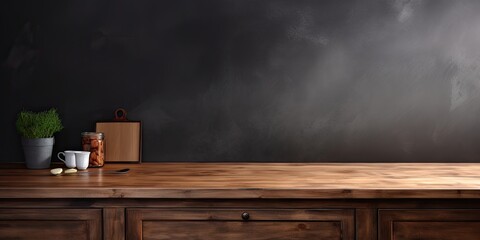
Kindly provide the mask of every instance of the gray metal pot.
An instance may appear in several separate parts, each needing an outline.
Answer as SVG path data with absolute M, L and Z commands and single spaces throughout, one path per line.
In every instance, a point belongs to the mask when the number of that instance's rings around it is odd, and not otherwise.
M 45 169 L 50 167 L 52 153 L 53 149 L 54 141 L 54 137 L 50 138 L 46 138 L 28 139 L 22 138 L 22 143 L 25 157 L 25 161 L 27 168 L 32 169 Z

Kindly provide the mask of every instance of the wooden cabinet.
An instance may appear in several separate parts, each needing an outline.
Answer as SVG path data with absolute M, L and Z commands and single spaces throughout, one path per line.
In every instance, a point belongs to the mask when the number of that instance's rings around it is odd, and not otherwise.
M 256 200 L 252 201 L 228 199 L 221 200 L 149 199 L 88 199 L 30 200 L 26 201 L 0 199 L 0 239 L 87 239 L 92 240 L 183 239 L 254 239 L 258 240 L 273 239 L 370 240 L 480 240 L 480 203 L 476 200 L 404 200 L 398 201 L 369 199 L 363 200 Z M 423 206 L 434 206 L 436 209 L 428 209 Z
M 35 239 L 59 239 L 78 240 L 82 239 L 97 240 L 102 239 L 102 211 L 95 209 L 0 209 L 0 239 L 14 239 L 18 240 Z
M 403 164 L 397 163 L 363 164 L 241 163 L 144 163 L 140 164 L 109 164 L 101 168 L 88 169 L 89 174 L 52 176 L 48 170 L 32 170 L 0 164 L 0 239 L 103 239 L 107 240 L 168 239 L 248 239 L 393 240 L 469 240 L 480 240 L 480 164 Z M 131 168 L 127 174 L 110 174 L 117 169 Z
M 400 240 L 412 239 L 419 240 L 455 240 L 459 239 L 466 240 L 476 240 L 480 239 L 480 210 L 467 209 L 457 210 L 425 209 L 427 210 L 379 210 L 379 240 L 387 240 L 391 239 Z
M 465 207 L 476 207 L 469 209 L 458 209 L 464 202 L 440 203 L 434 200 L 387 203 L 373 200 L 361 201 L 344 201 L 340 204 L 331 201 L 291 202 L 295 208 L 287 208 L 288 204 L 273 201 L 263 202 L 259 201 L 251 204 L 258 204 L 259 208 L 246 207 L 242 208 L 229 207 L 211 208 L 205 206 L 219 204 L 219 201 L 178 202 L 148 201 L 135 200 L 129 201 L 94 201 L 63 200 L 52 203 L 40 201 L 17 202 L 13 201 L 1 201 L 0 208 L 0 239 L 88 239 L 92 240 L 157 239 L 301 239 L 388 240 L 476 240 L 480 239 L 480 203 L 475 201 L 467 202 Z M 428 209 L 416 208 L 395 209 L 375 208 L 384 205 L 412 206 L 418 203 L 425 205 L 431 204 L 444 209 Z M 345 209 L 304 209 L 299 207 L 303 205 L 311 207 L 318 204 L 326 206 L 342 205 Z M 262 205 L 274 204 L 278 207 L 280 203 L 286 208 L 267 208 Z M 237 205 L 234 200 L 226 200 L 220 205 Z M 88 208 L 89 205 L 102 206 L 97 209 Z M 70 210 L 67 206 L 85 207 Z M 192 207 L 179 207 L 179 205 L 189 205 Z M 165 207 L 154 207 L 162 204 Z M 368 205 L 373 208 L 362 208 Z
M 354 240 L 354 210 L 314 210 L 254 209 L 240 209 L 236 210 L 226 209 L 201 209 L 179 210 L 134 208 L 127 210 L 127 240 L 146 239 L 174 239 L 179 240 L 186 239 L 253 239 L 257 240 L 268 239 L 297 239 Z

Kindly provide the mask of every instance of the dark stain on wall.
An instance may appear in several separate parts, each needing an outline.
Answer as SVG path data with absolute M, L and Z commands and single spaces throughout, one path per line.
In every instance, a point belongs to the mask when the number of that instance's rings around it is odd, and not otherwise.
M 480 2 L 473 0 L 357 0 L 347 1 L 287 0 L 219 0 L 113 1 L 109 0 L 71 1 L 47 1 L 7 0 L 0 3 L 2 35 L 0 49 L 1 79 L 0 83 L 2 136 L 0 141 L 1 161 L 23 161 L 19 137 L 14 128 L 15 115 L 22 109 L 39 110 L 56 107 L 62 116 L 65 129 L 56 136 L 55 151 L 80 148 L 80 132 L 94 130 L 95 121 L 110 120 L 117 106 L 129 109 L 129 119 L 143 121 L 143 161 L 266 161 L 299 162 L 478 162 L 480 158 Z

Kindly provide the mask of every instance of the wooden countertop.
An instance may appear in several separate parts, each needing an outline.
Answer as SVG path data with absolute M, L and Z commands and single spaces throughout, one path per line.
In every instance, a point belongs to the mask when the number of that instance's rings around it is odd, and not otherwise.
M 7 165 L 0 165 L 0 198 L 246 198 L 250 199 L 267 198 L 324 199 L 349 198 L 480 198 L 480 163 L 334 163 L 305 163 L 301 164 L 287 163 L 145 163 L 141 164 L 108 164 L 103 168 L 86 170 L 92 175 L 70 175 L 56 176 L 50 175 L 49 169 L 41 170 L 34 170 L 6 168 Z M 131 171 L 123 175 L 101 174 L 105 171 L 121 169 L 130 167 Z

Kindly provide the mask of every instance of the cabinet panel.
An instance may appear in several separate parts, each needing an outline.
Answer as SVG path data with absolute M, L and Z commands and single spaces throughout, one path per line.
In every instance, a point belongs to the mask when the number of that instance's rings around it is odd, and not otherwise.
M 0 209 L 0 239 L 16 239 L 20 240 L 27 239 L 70 239 L 68 240 L 87 239 L 94 240 L 102 238 L 102 223 L 101 210 L 93 209 Z
M 354 239 L 354 210 L 348 210 L 192 210 L 133 209 L 127 209 L 127 239 L 143 239 L 147 240 L 160 239 L 251 239 L 259 240 L 270 239 L 323 239 L 327 240 Z
M 398 240 L 409 239 L 422 240 L 420 239 L 431 240 L 454 240 L 458 239 L 467 240 L 476 240 L 480 239 L 480 210 L 379 210 L 379 239 L 384 240 L 393 239 Z

